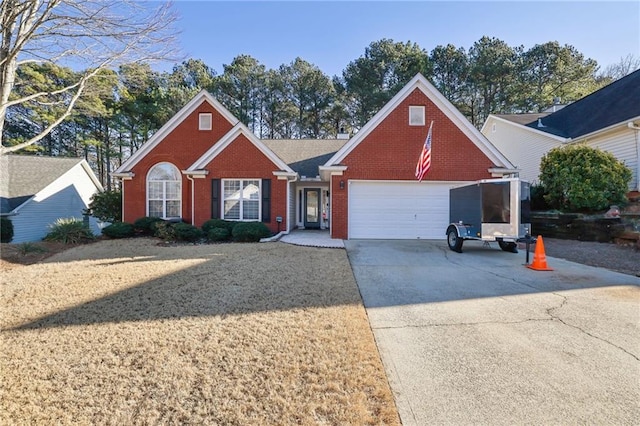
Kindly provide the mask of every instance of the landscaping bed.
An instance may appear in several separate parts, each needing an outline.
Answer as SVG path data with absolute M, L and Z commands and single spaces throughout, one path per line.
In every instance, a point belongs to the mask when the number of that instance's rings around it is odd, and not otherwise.
M 634 245 L 628 244 L 620 244 L 590 241 L 580 241 L 564 239 L 550 238 L 544 236 L 543 240 L 546 256 L 562 258 L 570 261 L 587 265 L 606 268 L 618 272 L 640 277 L 640 252 Z M 530 250 L 534 253 L 535 248 L 535 244 L 531 246 Z
M 0 424 L 265 424 L 399 424 L 397 412 L 345 251 L 292 246 L 281 243 L 247 244 L 209 244 L 160 247 L 156 239 L 138 238 L 123 240 L 107 240 L 72 248 L 27 266 L 4 262 L 1 272 L 0 373 L 2 377 Z

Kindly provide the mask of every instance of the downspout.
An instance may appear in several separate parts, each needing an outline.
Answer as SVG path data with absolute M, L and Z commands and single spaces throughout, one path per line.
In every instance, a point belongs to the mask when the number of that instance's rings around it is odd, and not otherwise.
M 191 225 L 195 226 L 195 215 L 194 194 L 195 194 L 194 190 L 195 182 L 192 176 L 187 174 L 186 176 L 187 178 L 191 183 Z
M 636 190 L 640 192 L 640 144 L 639 137 L 640 127 L 633 122 L 629 122 L 627 125 L 629 129 L 635 130 L 634 136 L 636 147 L 636 162 L 637 160 L 636 169 Z
M 124 206 L 125 202 L 125 179 L 121 178 L 120 180 L 121 184 L 121 219 L 123 223 L 125 220 L 125 210 Z

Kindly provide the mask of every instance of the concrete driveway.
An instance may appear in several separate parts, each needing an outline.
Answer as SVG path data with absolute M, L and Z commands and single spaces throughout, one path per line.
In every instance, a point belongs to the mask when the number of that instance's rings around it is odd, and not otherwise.
M 525 253 L 514 254 L 503 252 L 494 244 L 489 249 L 476 242 L 466 243 L 462 254 L 450 251 L 444 241 L 377 241 L 349 240 L 345 245 L 396 400 L 403 425 L 468 424 L 638 424 L 640 415 L 640 278 L 547 257 L 551 272 L 535 271 L 524 267 Z

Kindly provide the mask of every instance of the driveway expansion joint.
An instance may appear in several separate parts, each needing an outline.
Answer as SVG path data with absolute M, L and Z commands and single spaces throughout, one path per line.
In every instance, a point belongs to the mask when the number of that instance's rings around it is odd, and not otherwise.
M 554 321 L 554 318 L 529 318 L 527 319 L 512 321 L 493 321 L 458 323 L 442 323 L 428 324 L 414 325 L 392 326 L 371 327 L 372 329 L 379 330 L 392 330 L 397 329 L 420 328 L 443 327 L 451 327 L 462 326 L 464 327 L 482 325 L 501 325 L 520 324 L 530 322 L 541 322 Z

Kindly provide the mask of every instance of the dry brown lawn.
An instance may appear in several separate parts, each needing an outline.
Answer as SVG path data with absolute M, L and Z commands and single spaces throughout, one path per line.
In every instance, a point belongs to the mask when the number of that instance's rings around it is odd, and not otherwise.
M 281 243 L 231 244 L 161 247 L 152 239 L 108 240 L 76 247 L 31 265 L 3 267 L 0 273 L 1 302 L 0 309 L 0 424 L 218 424 L 223 425 L 352 424 L 399 424 L 398 416 L 362 302 L 344 250 L 298 247 Z

